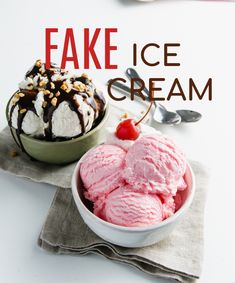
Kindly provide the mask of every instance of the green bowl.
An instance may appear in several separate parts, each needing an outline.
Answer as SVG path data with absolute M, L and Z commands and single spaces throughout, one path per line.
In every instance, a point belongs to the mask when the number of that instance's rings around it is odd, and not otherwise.
M 81 156 L 94 146 L 104 141 L 105 126 L 107 122 L 109 114 L 109 105 L 107 104 L 104 114 L 100 123 L 87 133 L 82 136 L 65 141 L 45 141 L 37 139 L 25 134 L 20 134 L 20 141 L 27 154 L 31 157 L 37 160 L 48 163 L 55 164 L 63 164 L 70 163 L 77 160 L 81 158 Z M 18 146 L 19 146 L 19 140 L 17 136 L 16 131 L 12 126 L 11 131 L 12 135 Z M 8 107 L 9 109 L 9 102 L 6 109 L 7 120 L 9 120 Z

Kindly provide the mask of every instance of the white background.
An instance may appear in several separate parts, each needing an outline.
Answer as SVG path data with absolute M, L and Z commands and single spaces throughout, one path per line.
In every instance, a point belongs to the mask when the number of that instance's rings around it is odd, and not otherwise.
M 119 64 L 119 70 L 96 70 L 92 67 L 89 74 L 104 84 L 110 78 L 123 75 L 125 68 L 131 66 L 131 44 L 137 42 L 140 46 L 151 41 L 161 45 L 167 42 L 181 42 L 178 58 L 181 64 L 181 68 L 167 68 L 162 66 L 151 68 L 139 64 L 138 69 L 145 79 L 152 77 L 167 77 L 167 82 L 163 84 L 163 94 L 167 92 L 175 77 L 179 77 L 186 92 L 188 87 L 187 80 L 192 76 L 201 88 L 209 77 L 213 77 L 213 102 L 203 101 L 183 102 L 179 98 L 165 104 L 171 108 L 183 108 L 188 107 L 198 110 L 204 115 L 200 123 L 173 127 L 165 126 L 157 128 L 173 137 L 184 149 L 189 158 L 193 158 L 202 162 L 211 170 L 211 178 L 205 215 L 205 252 L 202 277 L 198 282 L 226 282 L 235 282 L 234 258 L 235 254 L 234 204 L 235 198 L 234 178 L 235 138 L 234 120 L 235 106 L 234 81 L 235 73 L 235 41 L 234 37 L 235 17 L 235 3 L 212 1 L 170 1 L 164 0 L 151 3 L 139 3 L 131 0 L 41 1 L 13 1 L 9 0 L 0 2 L 1 19 L 0 32 L 1 92 L 0 109 L 0 130 L 7 126 L 4 112 L 7 101 L 23 77 L 24 73 L 36 58 L 45 58 L 44 45 L 44 27 L 59 27 L 59 33 L 53 37 L 53 41 L 59 45 L 59 50 L 52 53 L 52 60 L 60 64 L 63 38 L 66 26 L 74 28 L 79 58 L 82 68 L 82 36 L 83 28 L 88 27 L 92 30 L 96 27 L 117 27 L 119 31 L 112 39 L 113 43 L 118 45 L 118 51 L 113 53 L 112 61 Z M 93 255 L 83 257 L 55 255 L 46 252 L 37 247 L 37 238 L 46 216 L 56 189 L 45 184 L 37 184 L 2 173 L 0 173 L 0 282 L 8 283 L 19 282 L 46 282 L 133 282 L 137 283 L 152 282 L 170 282 L 148 276 L 130 267 L 106 260 L 101 257 Z M 103 57 L 103 34 L 102 32 L 97 47 L 98 54 Z M 148 56 L 159 56 L 162 63 L 162 49 Z

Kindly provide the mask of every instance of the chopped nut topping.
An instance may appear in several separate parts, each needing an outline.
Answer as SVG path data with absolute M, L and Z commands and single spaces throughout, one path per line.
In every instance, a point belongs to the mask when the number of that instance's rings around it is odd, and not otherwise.
M 55 95 L 56 97 L 60 96 L 60 91 L 57 91 Z
M 19 98 L 20 97 L 24 97 L 26 95 L 23 93 L 18 93 Z
M 52 82 L 50 82 L 51 89 L 55 89 L 55 84 Z
M 39 86 L 42 87 L 46 85 L 46 81 L 43 80 L 39 82 Z
M 127 112 L 126 112 L 120 117 L 123 119 L 127 119 L 129 116 Z
M 15 96 L 12 98 L 12 104 L 15 105 L 19 100 L 19 98 Z
M 84 73 L 80 76 L 88 79 L 88 75 L 85 73 Z
M 40 68 L 42 66 L 42 62 L 39 58 L 39 60 L 37 60 L 35 65 Z
M 19 155 L 19 153 L 15 150 L 14 149 L 10 151 L 10 156 L 14 158 L 15 157 Z
M 50 91 L 49 90 L 45 90 L 43 93 L 45 94 L 43 95 L 49 95 L 50 93 Z
M 50 93 L 49 98 L 51 98 L 55 95 L 53 93 Z
M 91 91 L 86 91 L 87 94 L 91 97 L 93 95 Z
M 22 114 L 28 111 L 26 110 L 28 109 L 24 108 L 20 110 L 21 115 Z
M 45 108 L 47 105 L 47 101 L 43 101 L 42 107 Z
M 64 90 L 68 89 L 68 86 L 66 82 L 63 82 L 62 86 L 61 87 L 62 90 Z
M 51 104 L 55 107 L 57 103 L 57 98 L 55 97 L 51 100 Z
M 73 84 L 73 87 L 80 92 L 84 92 L 86 89 L 86 85 L 81 82 L 77 81 L 76 80 Z

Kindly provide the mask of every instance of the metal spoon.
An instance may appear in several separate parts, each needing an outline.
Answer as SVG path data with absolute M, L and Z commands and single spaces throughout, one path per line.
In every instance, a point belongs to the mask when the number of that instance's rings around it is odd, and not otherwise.
M 159 123 L 171 125 L 178 124 L 181 122 L 181 118 L 176 112 L 172 112 L 168 111 L 160 104 L 155 102 L 154 100 L 155 111 L 154 109 L 153 120 L 154 120 Z M 129 95 L 130 95 L 130 93 L 131 89 L 124 84 L 117 81 L 112 82 L 112 86 L 118 90 L 119 90 L 123 91 Z M 147 99 L 149 100 L 149 97 L 145 94 L 144 94 Z
M 202 115 L 198 112 L 191 110 L 185 109 L 181 109 L 183 110 L 176 110 L 176 112 L 181 118 L 181 122 L 190 123 L 199 121 L 202 117 Z M 136 70 L 132 68 L 128 68 L 126 71 L 126 75 L 131 79 L 132 78 L 137 78 L 141 79 L 139 75 Z M 145 86 L 143 90 L 148 97 L 149 92 L 147 88 Z M 136 81 L 136 84 L 141 87 L 143 85 L 138 81 Z M 162 104 L 161 107 L 161 108 L 167 110 Z M 173 113 L 175 113 L 174 111 Z

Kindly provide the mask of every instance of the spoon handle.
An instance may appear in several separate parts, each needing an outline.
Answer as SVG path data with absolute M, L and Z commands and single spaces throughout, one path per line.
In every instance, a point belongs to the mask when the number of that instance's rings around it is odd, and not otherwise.
M 130 95 L 131 91 L 131 89 L 123 83 L 116 81 L 115 80 L 112 84 L 112 85 L 115 89 L 123 91 L 129 95 Z M 147 101 L 151 101 L 150 100 L 148 96 L 144 94 L 145 97 Z M 142 97 L 137 93 L 135 94 L 139 97 Z M 111 80 L 108 81 L 108 82 L 109 83 Z
M 201 114 L 195 111 L 191 111 L 186 109 L 182 110 L 176 110 L 176 113 L 181 117 L 181 121 L 186 122 L 195 122 L 201 119 Z M 126 75 L 127 75 L 129 79 L 134 78 L 136 78 L 141 79 L 141 78 L 135 69 L 132 68 L 128 68 L 126 71 Z M 155 107 L 159 106 L 163 109 L 167 111 L 167 110 L 162 104 L 158 103 L 155 100 Z M 145 86 L 143 90 L 144 91 L 144 95 L 146 94 L 149 98 L 149 91 Z M 139 80 L 135 81 L 136 85 L 137 85 L 142 88 L 142 84 Z
M 126 75 L 127 75 L 129 79 L 136 78 L 143 80 L 141 78 L 135 69 L 131 68 L 128 68 L 126 71 Z M 145 86 L 143 90 L 146 95 L 149 96 L 149 91 Z M 140 87 L 142 87 L 142 83 L 141 85 L 140 81 L 136 81 L 135 83 Z
M 115 80 L 112 84 L 112 87 L 129 95 L 130 97 L 131 89 L 123 83 L 116 81 Z M 158 113 L 162 113 L 163 110 L 165 112 L 166 110 L 162 105 L 158 103 L 154 103 L 154 104 L 156 108 L 154 113 L 152 117 L 151 115 L 150 123 L 151 125 L 152 120 L 154 120 L 158 122 L 154 117 L 154 116 L 157 110 Z M 172 122 L 171 123 L 165 122 L 161 122 L 159 123 L 171 124 L 175 124 L 180 123 L 181 119 L 179 115 L 176 113 L 174 113 L 176 119 Z M 147 95 L 146 98 L 149 102 L 150 100 L 148 96 Z M 107 83 L 109 84 L 111 80 L 110 79 Z M 136 93 L 139 97 L 138 93 Z M 169 112 L 172 113 L 174 112 Z
M 129 79 L 134 78 L 136 78 L 141 79 L 141 78 L 135 69 L 131 68 L 128 68 L 126 71 L 126 75 L 127 75 Z M 147 100 L 151 100 L 149 98 L 149 91 L 145 86 L 143 90 L 144 92 L 144 94 L 143 95 L 149 99 Z M 165 109 L 165 108 L 162 104 L 158 103 L 155 100 L 154 102 L 154 106 L 156 107 L 160 107 Z M 134 82 L 140 87 L 142 87 L 142 84 L 138 81 Z

